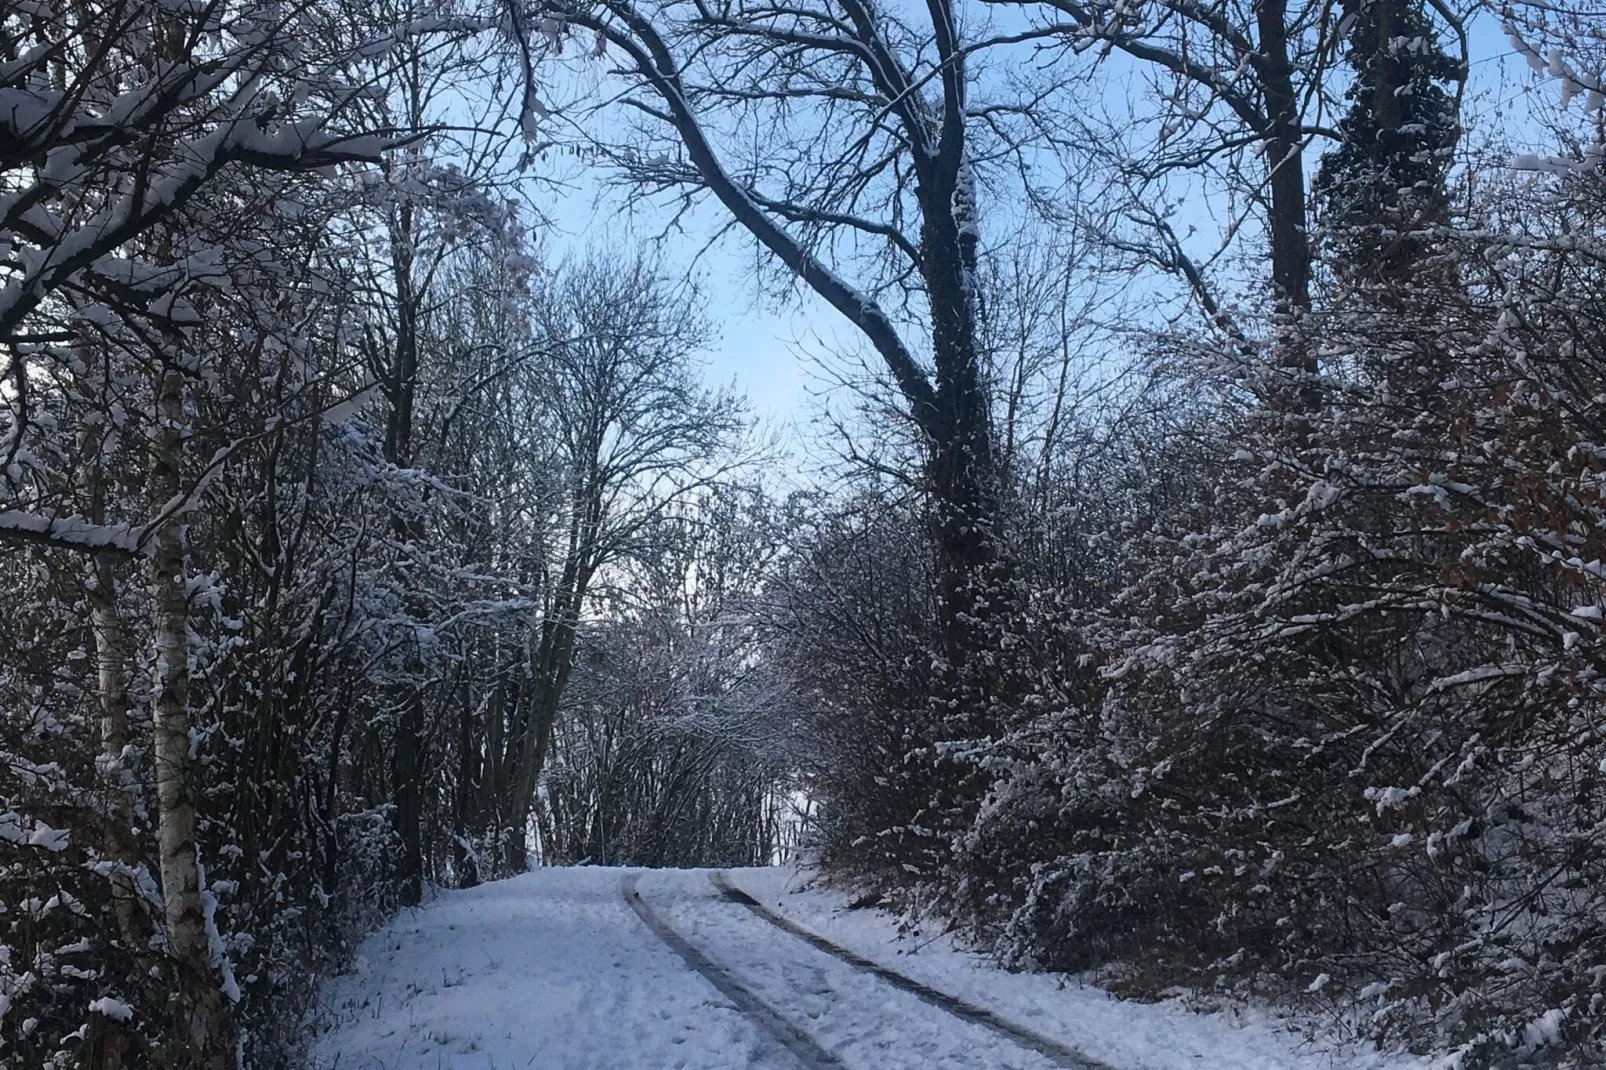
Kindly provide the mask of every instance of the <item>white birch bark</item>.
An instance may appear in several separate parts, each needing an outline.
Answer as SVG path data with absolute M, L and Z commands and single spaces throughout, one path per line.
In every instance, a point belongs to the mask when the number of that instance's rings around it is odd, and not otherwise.
M 176 1002 L 177 1034 L 187 1046 L 174 1065 L 206 1070 L 228 1070 L 234 1060 L 232 1027 L 213 966 L 199 879 L 196 833 L 197 819 L 192 779 L 191 730 L 188 703 L 188 637 L 185 580 L 185 537 L 182 523 L 174 517 L 155 536 L 151 571 L 153 626 L 156 659 L 153 695 L 154 746 L 158 825 L 159 864 L 168 946 L 181 980 Z M 153 439 L 149 490 L 154 514 L 180 494 L 184 409 L 184 381 L 181 373 L 171 369 L 162 374 L 157 404 L 158 423 Z

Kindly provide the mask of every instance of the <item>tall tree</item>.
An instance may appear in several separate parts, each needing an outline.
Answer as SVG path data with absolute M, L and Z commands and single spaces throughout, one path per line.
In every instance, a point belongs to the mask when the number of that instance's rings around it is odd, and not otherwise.
M 982 184 L 991 176 L 1031 190 L 1025 146 L 1058 123 L 1041 85 L 1013 88 L 993 81 L 986 99 L 976 99 L 977 65 L 991 49 L 1007 49 L 1009 35 L 972 34 L 953 2 L 934 0 L 916 14 L 856 0 L 787 7 L 741 2 L 702 3 L 609 1 L 597 5 L 544 4 L 540 13 L 590 33 L 624 85 L 626 102 L 643 120 L 640 144 L 607 143 L 606 158 L 638 189 L 673 193 L 689 201 L 709 194 L 778 266 L 846 318 L 877 353 L 923 442 L 931 527 L 942 591 L 938 605 L 945 660 L 956 670 L 996 640 L 990 629 L 1008 613 L 1008 570 L 998 533 L 999 471 L 986 372 L 978 338 L 977 267 L 983 227 Z
M 1151 85 L 1150 109 L 1127 127 L 1089 128 L 1090 143 L 1107 142 L 1106 163 L 1118 176 L 1114 207 L 1100 207 L 1098 228 L 1117 246 L 1182 279 L 1233 359 L 1251 358 L 1257 365 L 1244 383 L 1264 393 L 1271 410 L 1300 424 L 1321 406 L 1316 348 L 1308 337 L 1316 250 L 1306 181 L 1309 143 L 1336 133 L 1319 120 L 1332 94 L 1338 45 L 1348 27 L 1326 0 L 1260 0 L 1204 5 L 1185 0 L 1139 5 L 1071 0 L 1042 0 L 1024 8 L 1039 13 L 1034 34 L 1080 52 L 1096 41 L 1097 63 L 1134 63 Z M 1229 284 L 1210 270 L 1242 233 L 1264 241 L 1264 254 L 1254 254 L 1256 282 L 1263 280 L 1271 300 L 1244 305 L 1230 300 Z M 1179 207 L 1218 190 L 1233 213 L 1218 249 L 1201 254 L 1176 217 Z
M 449 382 L 456 355 L 432 346 L 441 339 L 432 322 L 448 302 L 441 279 L 451 259 L 475 245 L 488 255 L 517 256 L 523 229 L 510 176 L 524 141 L 515 106 L 502 94 L 470 105 L 461 94 L 462 86 L 497 77 L 496 53 L 473 39 L 405 36 L 394 39 L 379 60 L 357 63 L 354 75 L 372 80 L 373 91 L 365 102 L 369 123 L 414 132 L 414 140 L 382 161 L 383 179 L 359 238 L 370 270 L 365 342 L 369 371 L 386 406 L 384 459 L 399 472 L 428 468 L 445 456 L 462 425 L 430 426 L 431 411 Z M 410 653 L 415 670 L 395 693 L 390 781 L 402 851 L 402 900 L 412 906 L 421 900 L 425 875 L 423 826 L 429 741 L 435 734 L 425 708 L 440 699 L 438 686 L 424 670 L 423 639 Z M 422 575 L 432 571 L 434 552 L 421 514 L 398 512 L 392 524 L 399 566 Z M 386 0 L 376 12 L 387 23 L 405 27 L 435 14 L 434 6 L 406 0 Z M 416 593 L 409 609 L 425 637 L 434 606 Z M 489 339 L 475 339 L 504 361 L 509 354 Z
M 730 464 L 729 452 L 744 422 L 738 400 L 725 393 L 707 391 L 696 382 L 689 365 L 705 330 L 692 295 L 648 261 L 594 256 L 555 273 L 537 299 L 537 322 L 549 356 L 532 403 L 550 408 L 562 484 L 554 505 L 560 518 L 545 557 L 541 612 L 530 646 L 522 702 L 514 709 L 500 765 L 506 778 L 501 839 L 506 865 L 515 872 L 525 867 L 527 829 L 564 695 L 572 675 L 580 624 L 599 576 L 608 567 L 650 549 L 659 518 Z
M 1447 178 L 1459 129 L 1457 98 L 1449 84 L 1465 76 L 1462 68 L 1439 46 L 1439 30 L 1418 0 L 1372 0 L 1351 4 L 1340 27 L 1348 26 L 1348 63 L 1355 77 L 1344 95 L 1350 106 L 1338 125 L 1338 144 L 1323 155 L 1314 185 L 1325 222 L 1337 246 L 1332 268 L 1347 282 L 1400 283 L 1425 251 L 1422 231 L 1446 223 L 1449 212 Z

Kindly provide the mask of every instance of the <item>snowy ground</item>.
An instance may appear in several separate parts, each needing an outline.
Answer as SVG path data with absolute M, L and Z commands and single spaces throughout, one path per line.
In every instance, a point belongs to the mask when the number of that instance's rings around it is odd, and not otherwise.
M 843 1067 L 852 1070 L 1035 1070 L 1076 1064 L 1069 1055 L 1049 1057 L 922 1000 L 779 929 L 715 889 L 706 871 L 542 870 L 468 891 L 448 892 L 427 907 L 405 913 L 362 945 L 354 970 L 326 986 L 323 1018 L 310 1042 L 316 1070 L 619 1070 Z M 866 958 L 1085 1054 L 1086 1065 L 1118 1070 L 1419 1070 L 1427 1062 L 1367 1053 L 1316 1050 L 1269 1018 L 1195 1014 L 1175 1004 L 1137 1005 L 1046 975 L 1007 974 L 939 940 L 911 953 L 884 913 L 843 910 L 839 895 L 794 889 L 802 883 L 790 869 L 731 871 L 729 880 L 766 906 Z M 650 925 L 666 931 L 681 950 L 671 947 Z

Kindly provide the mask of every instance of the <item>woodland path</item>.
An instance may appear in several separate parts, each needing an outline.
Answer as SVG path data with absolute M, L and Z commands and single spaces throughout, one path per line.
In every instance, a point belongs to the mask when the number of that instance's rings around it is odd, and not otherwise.
M 682 1070 L 1047 1070 L 1058 1066 L 1079 1070 L 1289 1070 L 1306 1067 L 1405 1067 L 1412 1063 L 1311 1051 L 1267 1023 L 1239 1024 L 1170 1007 L 1121 1003 L 1094 989 L 1060 985 L 1053 977 L 1007 974 L 930 937 L 898 940 L 892 920 L 874 911 L 845 911 L 831 892 L 787 893 L 801 881 L 788 870 L 688 871 L 576 868 L 543 870 L 469 891 L 445 893 L 424 908 L 407 913 L 365 942 L 354 970 L 327 986 L 322 1028 L 312 1040 L 311 1065 L 319 1070 Z

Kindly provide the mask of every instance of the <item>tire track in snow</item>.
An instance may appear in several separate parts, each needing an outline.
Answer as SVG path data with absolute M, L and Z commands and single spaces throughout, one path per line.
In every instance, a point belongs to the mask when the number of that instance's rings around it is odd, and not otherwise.
M 1067 1070 L 1114 1070 L 1109 1065 L 1095 1060 L 1075 1048 L 1004 1018 L 991 1011 L 934 988 L 839 945 L 772 910 L 732 884 L 724 871 L 713 871 L 708 878 L 724 897 L 745 907 L 756 916 L 864 973 L 870 974 L 885 982 L 965 1021 L 982 1026 L 1022 1046 L 1040 1054 Z
M 842 1070 L 842 1062 L 803 1031 L 737 981 L 729 971 L 715 963 L 662 920 L 644 901 L 636 889 L 641 874 L 628 874 L 621 879 L 621 890 L 629 906 L 652 932 L 694 970 L 708 981 L 742 1013 L 755 1022 L 808 1070 Z

